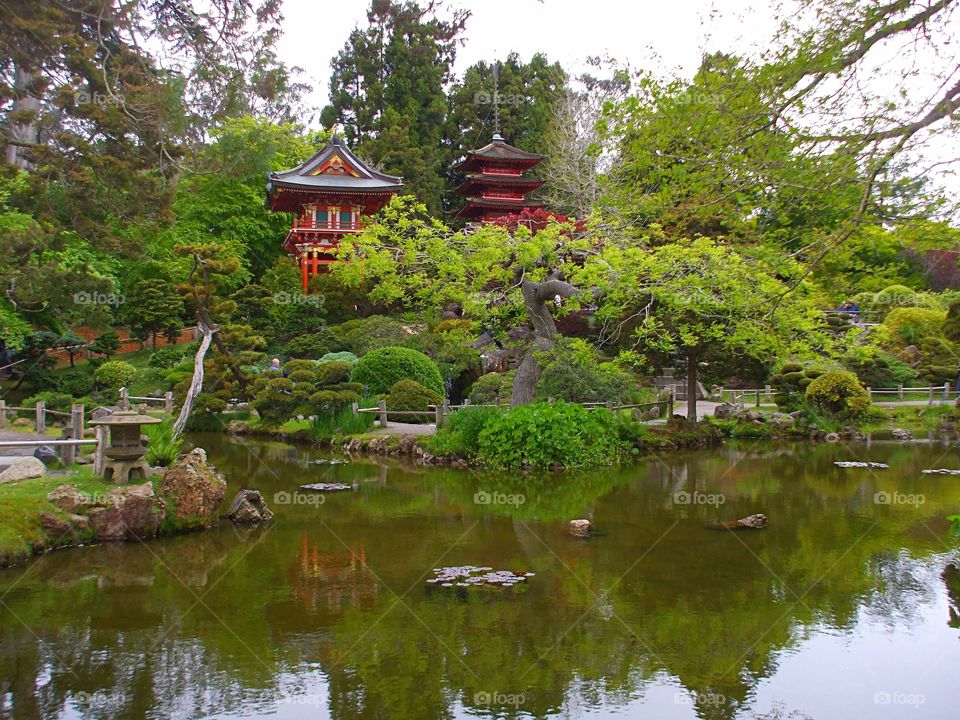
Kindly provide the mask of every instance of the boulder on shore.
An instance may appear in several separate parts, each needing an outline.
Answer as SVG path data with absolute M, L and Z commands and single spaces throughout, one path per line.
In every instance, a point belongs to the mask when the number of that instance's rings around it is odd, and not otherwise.
M 42 461 L 32 456 L 17 457 L 0 475 L 0 484 L 16 482 L 27 479 L 40 477 L 45 474 L 46 469 Z
M 201 448 L 194 448 L 163 473 L 163 478 L 160 485 L 160 492 L 169 507 L 172 518 L 179 529 L 187 529 L 208 527 L 217 524 L 217 513 L 225 496 L 227 485 L 223 476 L 207 463 L 206 452 Z
M 891 433 L 892 439 L 899 441 L 909 441 L 913 439 L 912 433 L 908 430 L 900 428 L 894 428 Z
M 238 492 L 234 498 L 226 515 L 232 522 L 240 524 L 250 524 L 262 522 L 272 519 L 273 515 L 272 511 L 268 508 L 264 499 L 259 491 L 245 489 Z
M 575 537 L 582 538 L 589 537 L 591 529 L 591 522 L 586 519 L 576 519 L 569 522 L 568 530 L 569 534 Z
M 166 516 L 166 507 L 164 501 L 157 497 L 150 481 L 140 485 L 132 485 L 119 487 L 109 492 L 101 503 L 89 510 L 87 517 L 97 540 L 105 541 L 140 540 L 156 536 Z

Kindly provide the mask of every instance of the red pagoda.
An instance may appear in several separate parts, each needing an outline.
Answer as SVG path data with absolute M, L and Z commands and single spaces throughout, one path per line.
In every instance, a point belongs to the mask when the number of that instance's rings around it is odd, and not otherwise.
M 296 215 L 283 243 L 284 248 L 300 267 L 303 286 L 305 293 L 311 277 L 328 271 L 335 259 L 340 240 L 348 233 L 357 233 L 361 228 L 360 217 L 371 215 L 385 205 L 402 187 L 402 179 L 373 170 L 356 157 L 339 137 L 334 137 L 313 156 L 293 169 L 270 173 L 267 184 L 267 206 L 271 211 L 292 212 Z
M 521 150 L 506 143 L 497 132 L 489 144 L 479 149 L 469 150 L 465 159 L 454 166 L 454 170 L 466 174 L 466 180 L 454 191 L 467 198 L 464 205 L 455 215 L 470 221 L 490 222 L 502 216 L 521 212 L 525 208 L 539 208 L 543 204 L 527 198 L 528 194 L 543 185 L 543 181 L 532 177 L 526 177 L 525 173 L 541 162 L 545 156 Z

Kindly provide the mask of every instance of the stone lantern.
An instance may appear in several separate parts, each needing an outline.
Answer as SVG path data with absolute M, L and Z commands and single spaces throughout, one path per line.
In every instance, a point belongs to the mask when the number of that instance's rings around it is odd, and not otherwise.
M 110 433 L 109 441 L 102 451 L 105 458 L 103 473 L 105 479 L 116 484 L 126 484 L 135 479 L 145 480 L 150 469 L 144 459 L 147 448 L 141 436 L 141 425 L 162 423 L 162 420 L 133 410 L 122 410 L 92 421 L 89 425 L 109 427 Z

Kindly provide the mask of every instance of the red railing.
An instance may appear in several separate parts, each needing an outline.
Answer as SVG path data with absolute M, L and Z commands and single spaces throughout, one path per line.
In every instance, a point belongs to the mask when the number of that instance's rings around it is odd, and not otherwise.
M 311 219 L 295 218 L 293 223 L 292 230 L 297 231 L 328 232 L 355 232 L 362 229 L 362 223 L 357 222 L 340 223 L 338 219 L 329 220 L 326 224 L 317 224 Z

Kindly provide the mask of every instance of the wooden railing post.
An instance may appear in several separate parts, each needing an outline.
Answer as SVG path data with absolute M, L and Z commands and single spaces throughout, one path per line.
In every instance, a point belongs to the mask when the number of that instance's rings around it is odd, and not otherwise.
M 949 383 L 945 382 L 943 392 L 943 400 L 948 402 L 949 398 Z
M 932 385 L 929 388 L 929 394 L 928 403 L 932 403 L 933 401 L 934 393 L 934 389 Z
M 173 414 L 173 391 L 166 391 L 164 397 L 164 410 L 165 414 L 169 415 Z
M 76 446 L 72 444 L 65 444 L 60 446 L 60 456 L 64 465 L 69 466 L 73 465 L 75 461 L 76 450 Z M 73 439 L 74 428 L 69 425 L 62 427 L 61 434 L 61 439 L 68 440 Z
M 872 388 L 869 386 L 867 386 L 866 390 L 868 394 L 868 399 L 871 404 L 872 402 Z
M 45 433 L 46 428 L 45 417 L 45 403 L 41 401 L 36 402 L 35 428 L 37 433 L 41 434 Z
M 772 402 L 772 386 L 768 384 L 765 387 L 765 396 L 767 403 Z
M 121 410 L 129 410 L 129 394 L 127 389 L 124 387 L 119 390 L 120 397 L 119 404 Z
M 386 428 L 388 423 L 387 416 L 386 400 L 381 398 L 378 402 L 379 415 L 379 419 L 381 428 Z
M 4 428 L 6 421 L 6 417 L 5 400 L 0 399 L 0 428 Z
M 443 420 L 443 405 L 435 405 L 435 426 L 438 430 L 441 428 Z
M 666 418 L 668 420 L 673 416 L 674 412 L 674 395 L 673 388 L 668 389 L 668 404 L 667 408 L 668 410 Z
M 71 409 L 71 416 L 70 427 L 72 428 L 71 439 L 79 440 L 83 439 L 84 427 L 84 404 L 72 404 Z
M 898 384 L 898 399 L 903 401 L 904 397 L 904 387 L 901 383 L 899 386 Z
M 359 404 L 357 401 L 353 401 L 351 405 L 352 411 L 354 414 L 358 413 L 359 409 Z
M 761 392 L 759 388 L 756 390 L 755 397 L 755 404 L 758 409 L 761 405 Z

